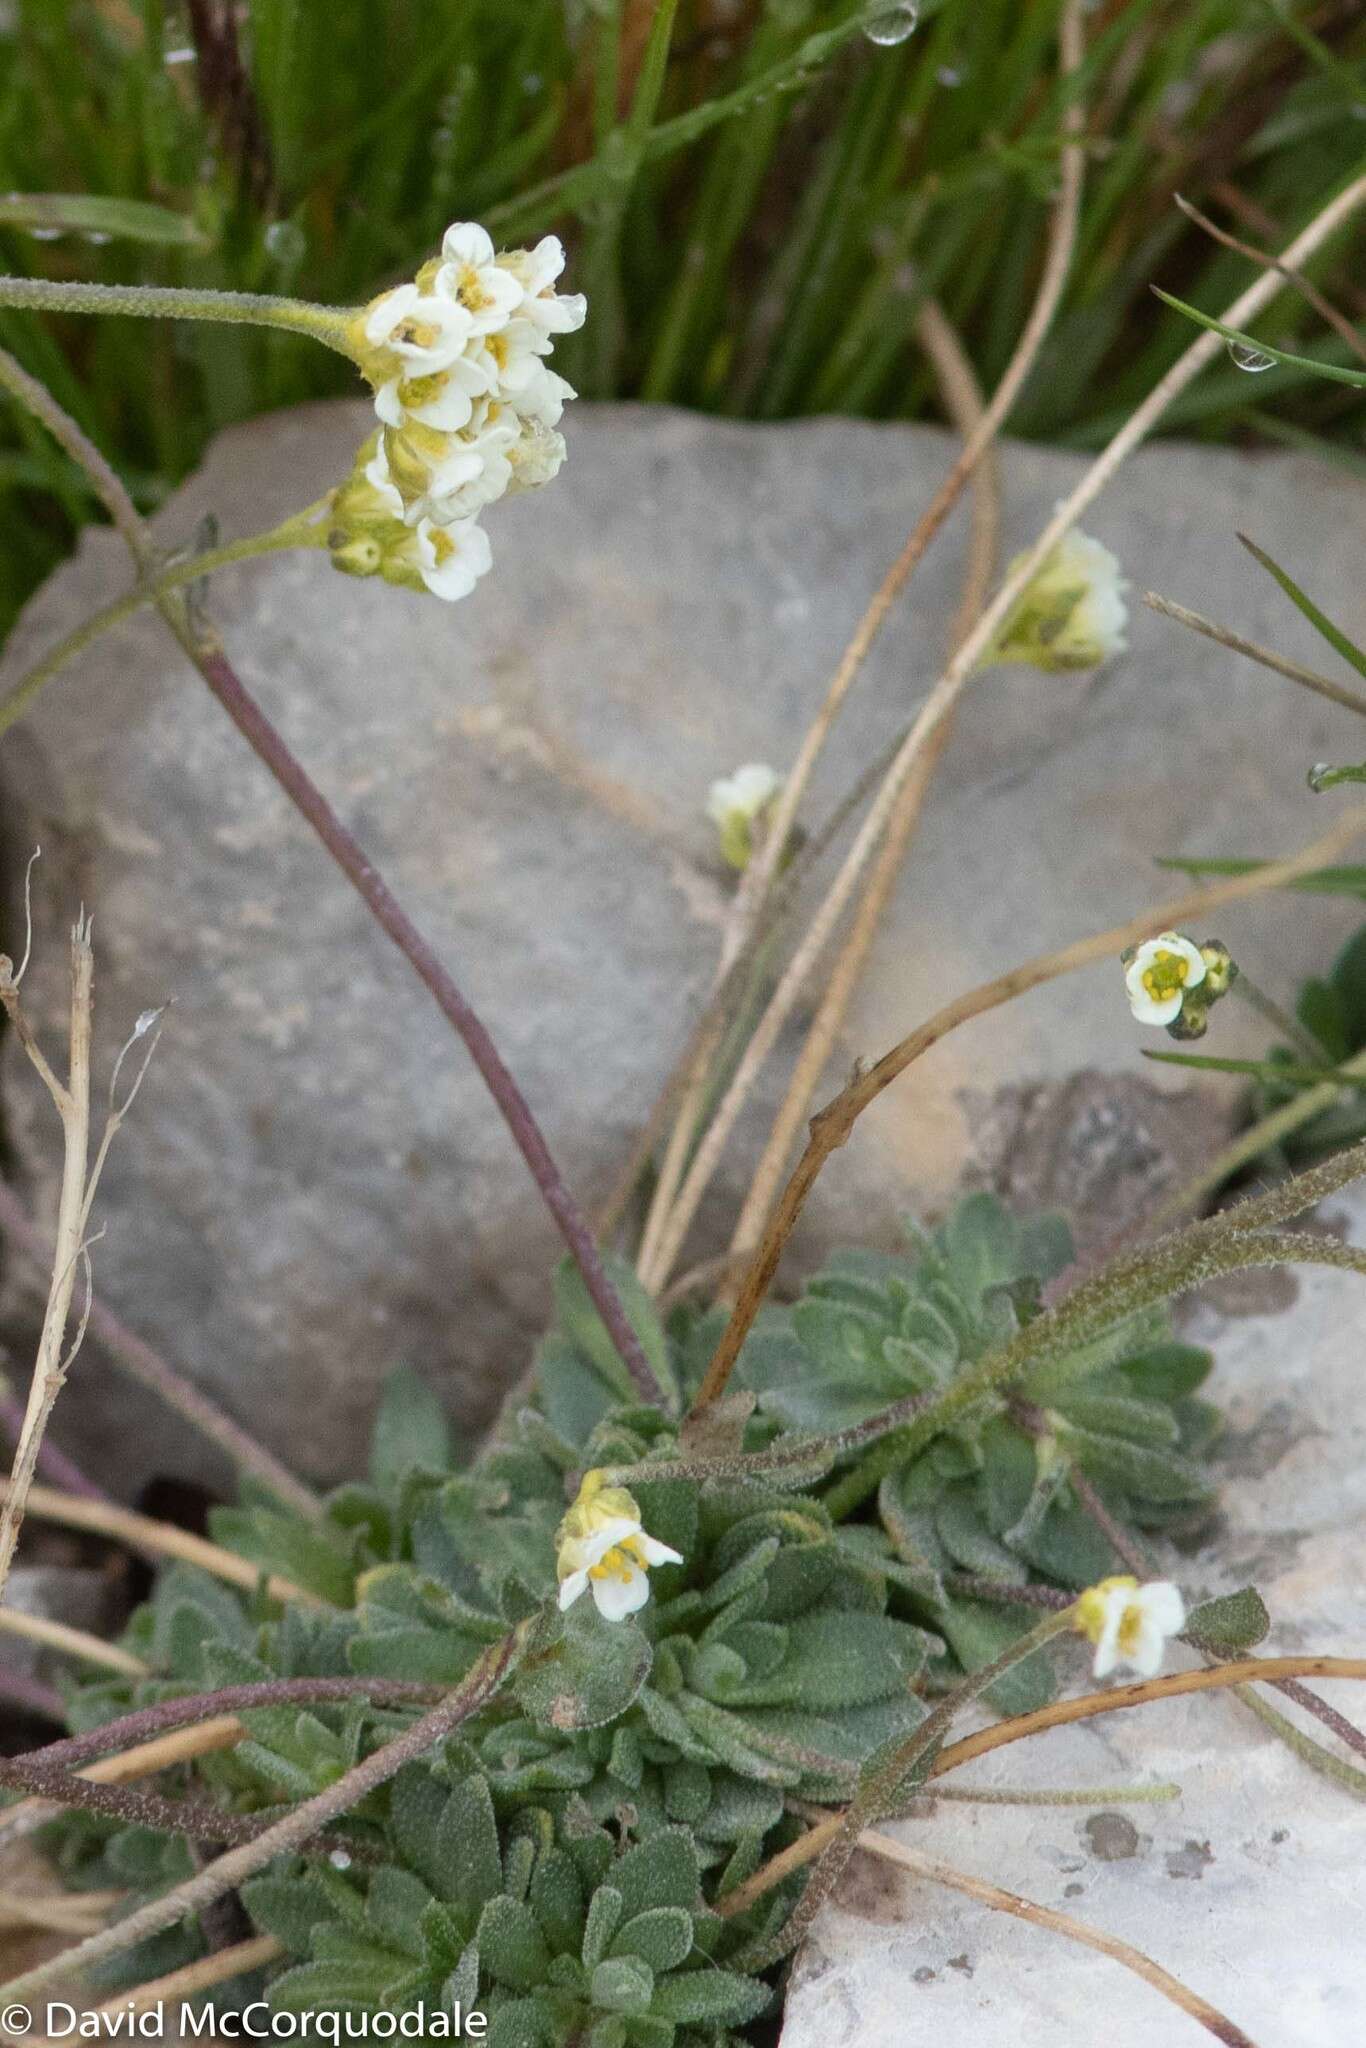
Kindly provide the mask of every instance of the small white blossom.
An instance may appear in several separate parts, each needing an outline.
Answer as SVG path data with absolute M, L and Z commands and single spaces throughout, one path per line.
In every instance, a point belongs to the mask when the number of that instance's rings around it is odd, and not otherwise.
M 469 594 L 491 565 L 492 557 L 489 539 L 473 518 L 440 525 L 423 518 L 415 529 L 416 550 L 419 572 L 427 589 L 444 600 L 455 601 Z
M 1101 542 L 1074 529 L 1065 534 L 1036 571 L 1017 602 L 986 659 L 990 662 L 1022 662 L 1051 672 L 1091 668 L 1125 650 L 1128 613 L 1123 593 L 1127 587 L 1117 558 Z M 1024 557 L 1019 555 L 1011 565 L 1012 572 Z
M 1180 1015 L 1186 994 L 1204 981 L 1209 968 L 1198 946 L 1179 934 L 1169 931 L 1139 945 L 1125 960 L 1125 980 L 1132 1013 L 1138 1021 L 1156 1026 L 1168 1026 Z
M 509 252 L 497 258 L 498 263 L 523 286 L 523 297 L 519 313 L 539 326 L 547 336 L 577 331 L 585 323 L 587 302 L 583 294 L 560 294 L 553 289 L 564 268 L 565 252 L 558 237 L 549 234 L 532 249 Z
M 462 355 L 474 329 L 470 313 L 460 305 L 447 297 L 424 294 L 414 282 L 385 293 L 368 311 L 364 329 L 366 339 L 373 347 L 391 352 L 413 366 L 413 374 L 445 371 Z
M 1162 1666 L 1166 1641 L 1179 1633 L 1186 1623 L 1185 1603 L 1178 1587 L 1162 1580 L 1140 1586 L 1133 1576 L 1109 1577 L 1084 1592 L 1076 1603 L 1075 1628 L 1095 1646 L 1094 1677 L 1105 1678 L 1122 1662 L 1146 1679 L 1156 1676 Z
M 599 1612 L 609 1621 L 618 1621 L 639 1610 L 648 1601 L 648 1569 L 683 1562 L 681 1554 L 644 1533 L 637 1501 L 626 1489 L 607 1485 L 605 1472 L 595 1469 L 585 1473 L 577 1499 L 562 1520 L 557 1535 L 558 1605 L 565 1611 L 590 1589 Z
M 768 764 L 754 763 L 742 766 L 729 775 L 713 782 L 709 790 L 706 807 L 708 817 L 717 825 L 723 857 L 733 866 L 744 869 L 753 854 L 755 825 L 781 789 L 783 780 Z
M 447 229 L 442 242 L 442 262 L 435 281 L 435 291 L 457 303 L 469 317 L 473 334 L 485 335 L 505 326 L 522 301 L 524 293 L 519 281 L 496 261 L 494 246 L 486 231 L 475 223 L 456 223 Z

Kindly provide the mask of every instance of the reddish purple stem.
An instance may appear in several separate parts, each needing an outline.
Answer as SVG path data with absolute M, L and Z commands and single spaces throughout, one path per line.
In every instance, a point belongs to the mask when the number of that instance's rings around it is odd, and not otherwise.
M 384 880 L 219 650 L 209 648 L 196 653 L 197 665 L 220 705 L 322 842 L 390 939 L 400 950 L 463 1041 L 507 1125 L 582 1276 L 590 1296 L 642 1398 L 651 1405 L 664 1406 L 662 1391 L 605 1269 L 597 1243 L 584 1216 L 566 1184 L 532 1112 L 483 1023 Z

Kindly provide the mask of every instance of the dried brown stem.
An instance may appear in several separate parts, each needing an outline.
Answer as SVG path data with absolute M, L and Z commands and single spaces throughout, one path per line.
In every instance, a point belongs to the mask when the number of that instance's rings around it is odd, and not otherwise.
M 1247 1657 L 1224 1665 L 1178 1673 L 1054 1703 L 1035 1712 L 1003 1720 L 962 1739 L 940 1752 L 928 1775 L 932 1781 L 978 1756 L 1052 1728 L 1169 1698 L 1249 1683 L 1306 1677 L 1366 1680 L 1366 1659 L 1302 1655 L 1271 1658 Z M 843 1809 L 815 1826 L 718 1901 L 715 1910 L 725 1918 L 740 1914 L 775 1886 L 822 1854 L 837 1838 L 847 1822 Z
M 1065 1937 L 1107 1957 L 1133 1972 L 1214 2035 L 1227 2048 L 1256 2048 L 1248 2035 L 1216 2008 L 1135 1946 L 1067 1915 L 964 1873 L 877 1831 L 865 1830 L 859 1837 L 858 1848 L 898 1865 L 912 1874 L 958 1892 L 995 1911 L 999 1911 Z
M 1296 683 L 1361 716 L 1366 716 L 1366 697 L 1335 680 L 1249 640 L 1232 630 L 1150 590 L 1144 593 L 1143 602 L 1150 609 Z
M 1345 315 L 1299 270 L 1288 265 L 1273 253 L 1241 239 L 1223 229 L 1177 192 L 1173 197 L 1180 211 L 1218 243 L 1262 266 L 1274 269 L 1300 292 L 1306 301 L 1345 342 L 1361 361 L 1366 362 L 1366 341 Z
M 109 1537 L 156 1561 L 176 1556 L 246 1591 L 254 1591 L 264 1582 L 269 1597 L 284 1602 L 296 1602 L 312 1608 L 326 1608 L 328 1603 L 278 1574 L 265 1575 L 246 1559 L 172 1524 L 128 1510 L 112 1502 L 89 1500 L 35 1484 L 28 1491 L 27 1508 L 37 1518 Z M 0 1481 L 0 1502 L 9 1500 L 10 1482 Z
M 94 965 L 89 921 L 82 914 L 71 934 L 68 1069 L 66 1084 L 58 1081 L 35 1042 L 20 1001 L 18 982 L 7 959 L 0 959 L 0 1003 L 53 1099 L 63 1126 L 63 1164 L 51 1278 L 27 1404 L 0 1515 L 0 1601 L 4 1595 L 44 1433 L 85 1326 L 80 1324 L 72 1351 L 67 1351 L 66 1334 L 74 1287 L 84 1259 L 86 1220 L 101 1161 L 89 1171 L 91 1052 Z

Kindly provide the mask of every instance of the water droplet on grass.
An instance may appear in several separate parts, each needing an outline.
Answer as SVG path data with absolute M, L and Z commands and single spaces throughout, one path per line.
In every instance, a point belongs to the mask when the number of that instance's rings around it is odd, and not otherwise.
M 1237 368 L 1249 373 L 1258 373 L 1273 367 L 1275 359 L 1260 349 L 1240 341 L 1230 340 L 1227 345 L 1227 352 L 1230 359 Z
M 899 4 L 892 5 L 877 14 L 866 24 L 864 32 L 868 40 L 879 46 L 888 47 L 898 45 L 909 37 L 917 26 L 919 11 L 918 0 L 899 0 Z

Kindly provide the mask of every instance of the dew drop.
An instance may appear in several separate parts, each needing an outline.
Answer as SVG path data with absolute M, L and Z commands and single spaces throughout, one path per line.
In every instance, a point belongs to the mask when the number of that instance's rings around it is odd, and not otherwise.
M 958 68 L 947 64 L 938 68 L 936 74 L 937 83 L 943 88 L 951 90 L 960 87 L 963 82 L 963 72 Z
M 275 262 L 283 266 L 294 266 L 302 261 L 307 251 L 306 237 L 300 226 L 291 219 L 271 222 L 265 229 L 263 240 L 266 251 Z
M 1242 342 L 1230 340 L 1227 344 L 1227 352 L 1230 359 L 1237 368 L 1249 373 L 1258 373 L 1273 367 L 1275 359 L 1261 350 Z
M 48 242 L 61 240 L 65 231 L 61 227 L 47 226 L 32 226 L 27 231 L 33 240 Z
M 196 61 L 197 52 L 192 45 L 181 45 L 165 50 L 163 61 L 168 66 L 178 66 Z
M 338 1848 L 331 1851 L 328 1860 L 332 1867 L 340 1871 L 351 1869 L 353 1859 L 346 1850 Z
M 898 4 L 894 4 L 873 16 L 866 25 L 864 32 L 868 40 L 879 46 L 888 47 L 898 45 L 909 37 L 917 26 L 919 11 L 918 0 L 898 0 Z

